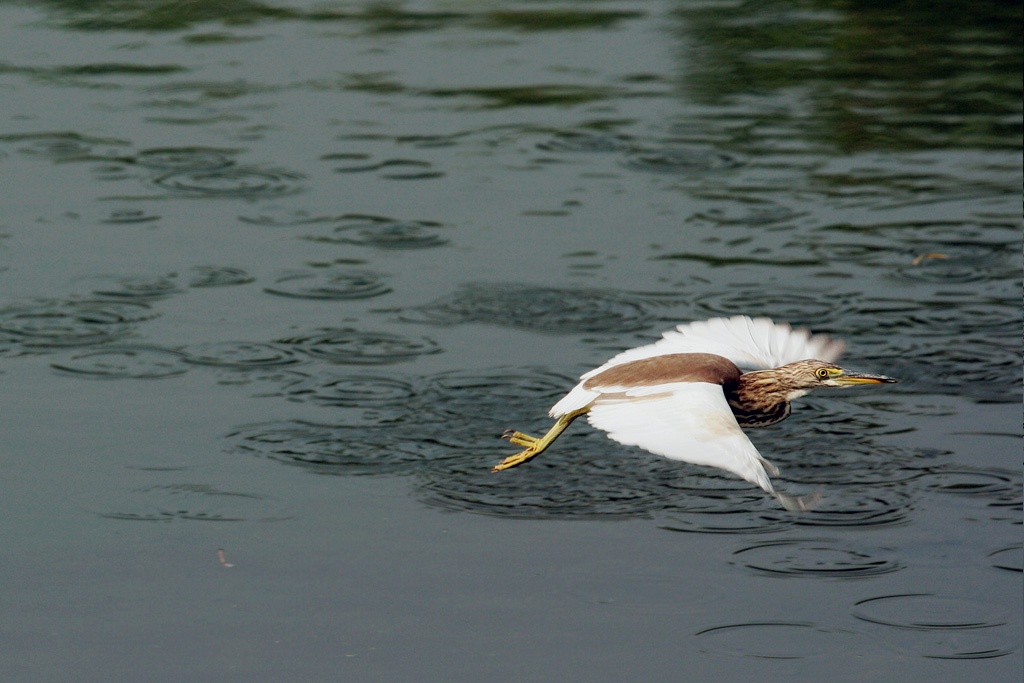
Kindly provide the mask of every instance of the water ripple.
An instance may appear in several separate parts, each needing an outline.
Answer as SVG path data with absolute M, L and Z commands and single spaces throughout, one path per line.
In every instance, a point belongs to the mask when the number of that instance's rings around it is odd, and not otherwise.
M 153 222 L 160 220 L 161 216 L 147 213 L 145 211 L 133 209 L 114 210 L 109 214 L 109 218 L 101 219 L 101 223 L 117 225 L 129 225 Z
M 113 501 L 108 493 L 94 504 L 86 503 L 86 507 L 99 516 L 105 518 L 126 521 L 159 522 L 189 521 L 240 522 L 244 521 L 267 522 L 291 519 L 291 514 L 281 512 L 277 503 L 260 495 L 223 491 L 209 485 L 189 483 L 143 486 L 121 496 L 115 496 Z
M 154 170 L 171 172 L 209 170 L 225 168 L 234 164 L 232 157 L 238 151 L 199 147 L 174 147 L 172 148 L 155 148 L 144 150 L 129 159 L 131 163 Z
M 768 293 L 764 282 L 744 283 L 735 283 L 716 291 L 710 288 L 693 301 L 708 317 L 746 315 L 755 310 L 761 315 L 799 325 L 812 324 L 817 329 L 829 328 L 830 323 L 845 317 L 855 310 L 857 296 L 835 292 L 809 291 L 805 288 L 794 288 L 772 282 Z
M 699 638 L 701 651 L 761 659 L 801 659 L 826 655 L 834 656 L 847 653 L 853 646 L 847 632 L 825 629 L 809 622 L 786 621 L 766 621 L 723 625 L 698 631 L 694 635 Z
M 772 576 L 852 579 L 872 577 L 897 571 L 903 567 L 899 562 L 891 558 L 879 557 L 875 551 L 863 548 L 844 547 L 835 539 L 794 539 L 765 542 L 751 545 L 734 552 L 732 564 L 739 564 L 756 572 Z
M 948 465 L 929 467 L 919 483 L 928 490 L 941 493 L 981 498 L 995 505 L 1017 508 L 1021 506 L 1023 481 L 1020 473 L 996 468 L 989 469 L 965 466 Z
M 853 616 L 865 622 L 901 629 L 917 631 L 951 631 L 995 628 L 1006 624 L 1005 616 L 980 602 L 963 598 L 937 595 L 929 593 L 910 593 L 879 596 L 862 600 L 854 604 Z
M 182 363 L 183 358 L 179 353 L 173 350 L 155 346 L 141 345 L 119 345 L 87 350 L 79 352 L 64 360 L 51 363 L 51 367 L 64 373 L 101 379 L 153 379 L 170 377 L 183 374 L 188 369 Z
M 92 291 L 92 295 L 100 299 L 107 299 L 142 302 L 157 301 L 182 292 L 175 282 L 176 276 L 172 274 L 167 276 L 111 277 L 103 278 L 111 283 L 110 287 L 103 285 Z
M 280 394 L 294 401 L 311 401 L 318 404 L 346 408 L 357 408 L 404 407 L 419 402 L 419 389 L 416 382 L 385 376 L 340 374 L 319 372 L 311 375 L 299 376 L 283 387 Z
M 315 358 L 335 363 L 359 365 L 376 365 L 391 364 L 411 360 L 421 355 L 438 353 L 443 350 L 433 341 L 425 337 L 413 338 L 382 332 L 370 332 L 351 329 L 324 329 L 315 334 L 278 340 L 278 343 L 293 347 Z
M 320 424 L 299 420 L 291 420 L 247 425 L 228 435 L 230 451 L 270 459 L 286 464 L 299 466 L 315 473 L 337 475 L 401 473 L 411 473 L 413 467 L 433 458 L 443 456 L 436 445 L 423 439 L 413 439 L 394 426 L 379 427 Z
M 334 219 L 335 225 L 331 233 L 326 235 L 311 235 L 306 238 L 312 241 L 336 244 L 348 244 L 386 250 L 410 250 L 439 247 L 447 244 L 448 240 L 438 235 L 438 229 L 443 227 L 442 224 L 429 221 L 404 221 L 382 217 L 353 215 Z
M 181 349 L 185 361 L 192 364 L 233 369 L 251 369 L 286 366 L 302 362 L 300 358 L 291 350 L 278 345 L 255 342 L 210 342 L 190 345 Z
M 21 346 L 33 348 L 85 346 L 107 343 L 127 335 L 132 330 L 132 324 L 156 316 L 146 305 L 114 302 L 41 300 L 10 305 L 0 310 L 0 331 L 18 342 Z
M 586 332 L 628 332 L 644 330 L 654 321 L 647 309 L 647 301 L 657 301 L 659 294 L 633 294 L 594 289 L 567 289 L 511 284 L 496 284 L 482 283 L 465 286 L 457 293 L 428 304 L 403 312 L 402 319 L 407 321 L 446 325 L 465 323 L 482 323 L 551 333 L 566 334 Z
M 876 489 L 864 490 L 853 488 L 832 489 L 824 493 L 820 504 L 810 513 L 796 517 L 793 524 L 803 526 L 826 527 L 873 527 L 906 524 L 913 508 L 910 495 L 902 491 L 891 489 Z
M 320 272 L 298 271 L 283 275 L 276 280 L 274 285 L 263 289 L 267 293 L 294 298 L 324 300 L 346 300 L 365 299 L 379 296 L 392 292 L 391 288 L 382 282 L 382 276 L 369 272 L 362 271 L 344 272 Z
M 26 155 L 44 157 L 56 161 L 93 160 L 95 147 L 118 147 L 128 145 L 126 141 L 109 138 L 95 138 L 72 132 L 38 132 L 0 135 L 0 143 L 11 143 L 17 145 L 18 151 Z
M 765 499 L 764 494 L 738 491 L 729 495 L 699 496 L 687 500 L 682 513 L 673 513 L 666 515 L 667 522 L 659 524 L 660 529 L 673 532 L 709 534 L 734 534 L 741 535 L 773 533 L 791 527 L 793 523 L 790 513 L 775 509 L 761 509 Z
M 256 279 L 242 269 L 222 266 L 198 266 L 190 269 L 192 274 L 188 283 L 189 287 L 197 288 L 231 286 L 252 283 Z
M 1021 544 L 1016 544 L 990 552 L 987 557 L 991 560 L 993 567 L 1017 573 L 1024 572 L 1024 552 Z
M 209 197 L 253 199 L 284 196 L 297 193 L 302 189 L 300 183 L 304 176 L 294 172 L 284 170 L 237 167 L 209 168 L 180 170 L 160 175 L 153 180 L 154 185 L 178 194 Z
M 446 174 L 442 171 L 434 170 L 432 164 L 423 160 L 405 159 L 388 159 L 377 163 L 340 167 L 334 170 L 339 173 L 355 173 L 378 172 L 378 176 L 383 179 L 396 180 L 417 180 L 443 178 Z

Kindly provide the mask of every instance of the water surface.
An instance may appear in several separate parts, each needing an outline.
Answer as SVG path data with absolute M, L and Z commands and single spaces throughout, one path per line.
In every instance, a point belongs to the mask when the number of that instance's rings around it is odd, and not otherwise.
M 59 2 L 1 3 L 0 158 L 6 202 L 0 229 L 0 379 L 8 392 L 3 412 L 3 680 L 305 680 L 455 681 L 646 680 L 1014 680 L 1021 670 L 1021 8 L 980 2 L 952 10 L 830 2 L 712 3 L 143 3 L 126 0 L 96 6 Z M 546 430 L 546 410 L 587 370 L 683 321 L 734 314 L 765 315 L 846 339 L 848 366 L 901 378 L 901 385 L 808 397 L 782 425 L 751 434 L 760 451 L 781 467 L 780 489 L 823 494 L 819 510 L 795 516 L 736 478 L 621 447 L 580 423 L 530 465 L 495 476 L 488 468 L 510 452 L 503 429 Z

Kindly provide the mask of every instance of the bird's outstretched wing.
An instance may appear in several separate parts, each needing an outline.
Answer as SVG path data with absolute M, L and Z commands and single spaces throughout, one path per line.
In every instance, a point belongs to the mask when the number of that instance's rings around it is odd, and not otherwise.
M 679 325 L 676 329 L 665 332 L 662 339 L 654 343 L 625 351 L 614 357 L 603 366 L 583 375 L 584 379 L 597 374 L 610 366 L 660 355 L 678 353 L 711 353 L 727 358 L 743 370 L 757 370 L 773 368 L 800 360 L 816 359 L 834 363 L 844 351 L 844 343 L 823 334 L 813 334 L 805 329 L 794 329 L 788 324 L 774 322 L 767 318 L 751 318 L 744 315 L 728 318 L 718 318 Z
M 758 486 L 773 496 L 789 511 L 804 511 L 813 508 L 820 498 L 815 494 L 801 498 L 780 493 L 773 486 L 768 474 L 778 474 L 778 469 L 760 455 L 738 424 L 719 385 L 701 382 L 682 382 L 616 391 L 616 387 L 603 387 L 586 416 L 591 425 L 607 432 L 610 438 L 626 445 L 634 445 L 667 458 L 726 470 Z
M 667 458 L 727 470 L 775 495 L 775 491 L 767 472 L 777 473 L 776 468 L 763 458 L 739 426 L 719 385 L 700 382 L 684 382 L 616 391 L 615 387 L 604 387 L 587 414 L 590 425 L 607 432 L 610 438 L 626 445 L 634 445 Z

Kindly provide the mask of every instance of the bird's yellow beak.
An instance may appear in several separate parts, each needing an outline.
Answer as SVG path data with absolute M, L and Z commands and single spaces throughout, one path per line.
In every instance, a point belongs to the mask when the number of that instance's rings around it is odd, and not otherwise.
M 849 372 L 844 372 L 843 374 L 830 378 L 830 383 L 836 386 L 852 386 L 868 384 L 897 383 L 899 380 L 882 375 L 877 375 Z

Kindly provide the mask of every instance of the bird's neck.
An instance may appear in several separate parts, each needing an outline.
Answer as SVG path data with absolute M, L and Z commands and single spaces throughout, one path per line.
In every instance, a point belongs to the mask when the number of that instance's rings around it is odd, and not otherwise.
M 759 427 L 771 425 L 781 421 L 790 415 L 791 409 L 790 401 L 807 392 L 792 389 L 782 382 L 771 372 L 754 371 L 741 375 L 735 385 L 726 391 L 726 397 L 739 424 L 748 427 Z

